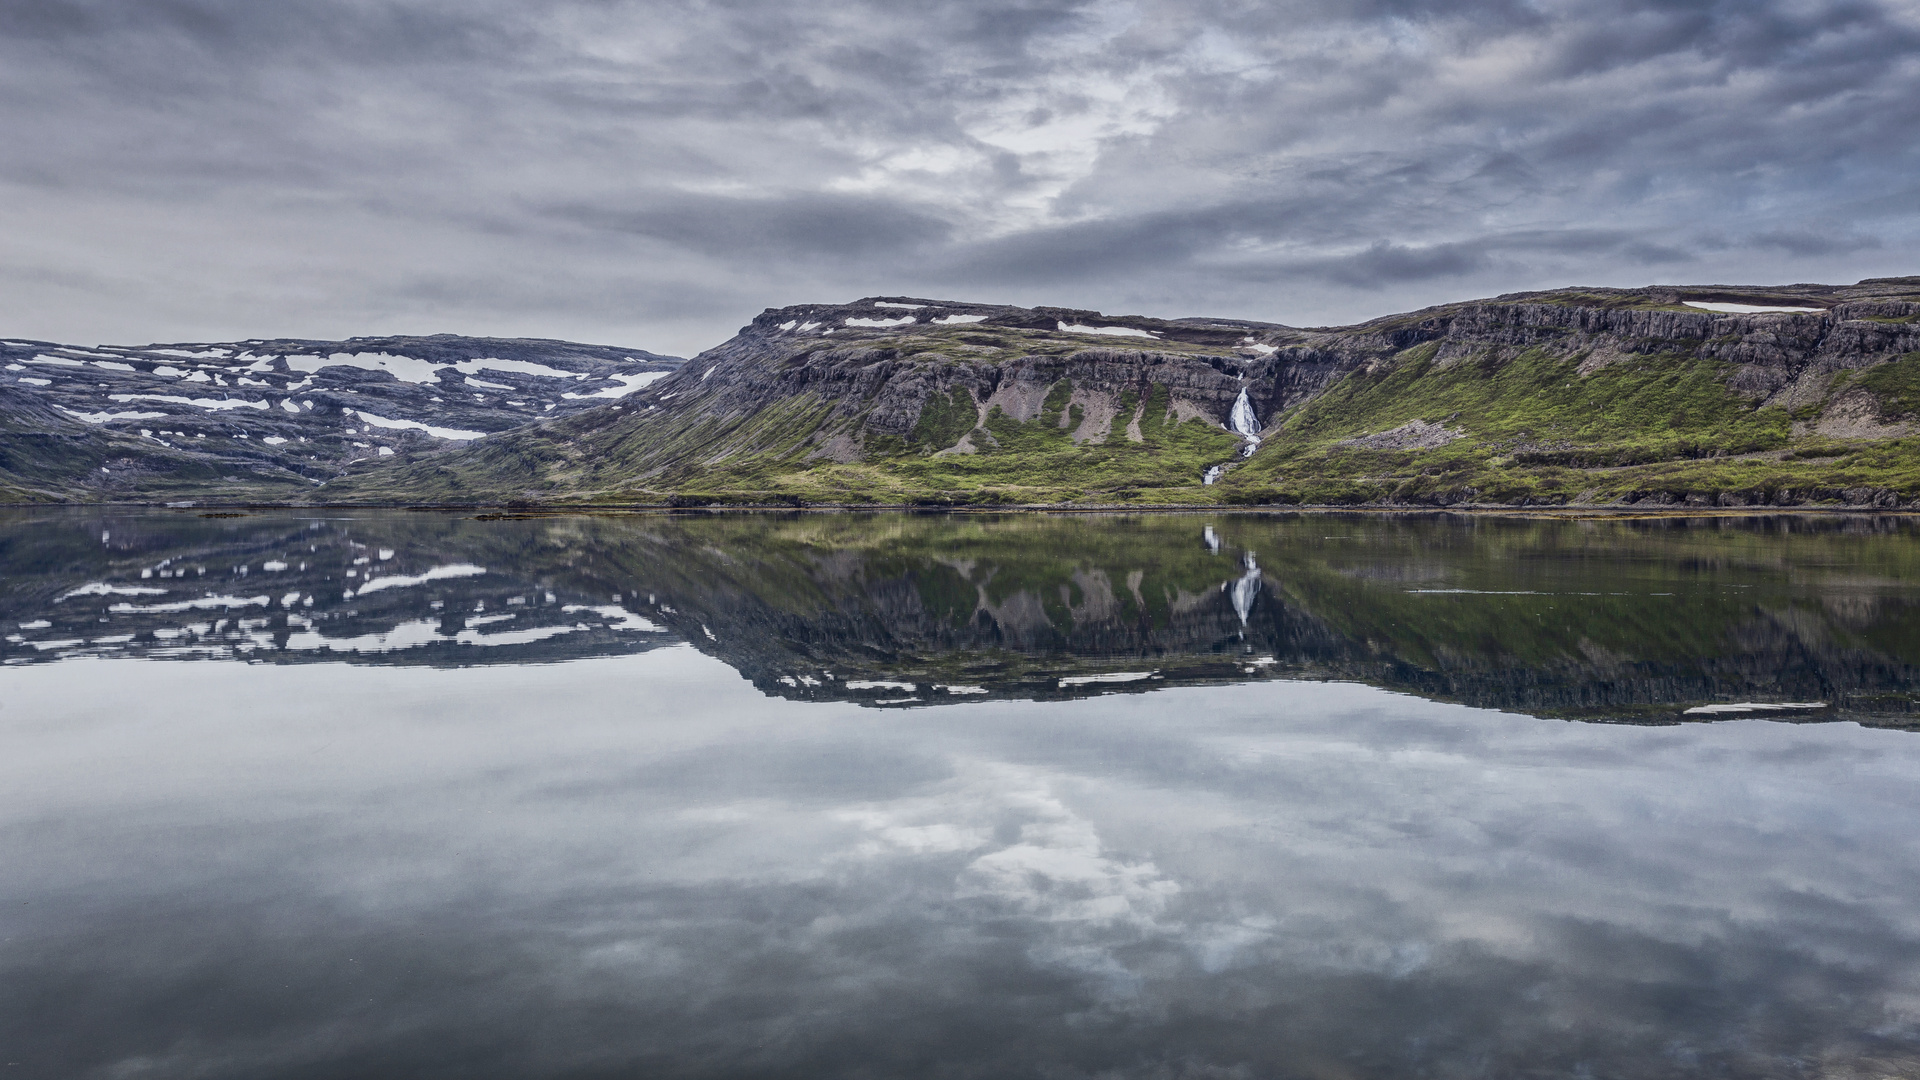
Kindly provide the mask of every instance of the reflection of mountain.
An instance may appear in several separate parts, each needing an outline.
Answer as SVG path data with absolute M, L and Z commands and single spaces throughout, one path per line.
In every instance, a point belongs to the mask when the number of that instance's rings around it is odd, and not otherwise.
M 567 572 L 571 555 L 528 551 L 523 530 L 488 529 L 470 521 L 422 515 L 340 516 L 77 512 L 11 517 L 0 529 L 0 554 L 7 567 L 0 658 L 10 664 L 85 655 L 302 661 L 325 660 L 446 666 L 552 661 L 644 650 L 679 638 L 621 606 L 622 598 L 584 584 Z
M 64 514 L 13 518 L 0 532 L 8 568 L 0 657 L 10 664 L 87 652 L 463 664 L 605 655 L 682 639 L 726 661 L 772 695 L 902 705 L 996 697 L 1065 698 L 1189 683 L 1281 678 L 1351 679 L 1433 698 L 1572 718 L 1666 722 L 1718 702 L 1828 702 L 1798 714 L 1910 725 L 1920 667 L 1920 547 L 1908 525 L 1883 519 L 1627 523 L 1303 517 L 991 517 L 833 515 L 543 516 L 489 520 L 422 514 L 329 515 Z

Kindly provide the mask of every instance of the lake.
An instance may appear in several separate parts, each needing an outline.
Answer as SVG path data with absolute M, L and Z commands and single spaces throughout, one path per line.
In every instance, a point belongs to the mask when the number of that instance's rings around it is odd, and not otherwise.
M 0 513 L 0 1051 L 6 1078 L 1032 1077 L 1036 1078 L 1920 1076 L 1920 530 L 1906 518 L 1851 516 L 1598 520 L 1340 515 L 493 514 L 80 509 Z

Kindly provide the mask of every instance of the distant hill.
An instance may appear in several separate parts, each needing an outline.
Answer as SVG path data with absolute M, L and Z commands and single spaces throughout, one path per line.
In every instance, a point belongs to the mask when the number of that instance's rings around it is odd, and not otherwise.
M 794 503 L 962 505 L 1798 505 L 1913 506 L 1920 492 L 1920 277 L 1841 286 L 1584 288 L 1512 295 L 1442 306 L 1347 327 L 1310 329 L 1206 318 L 1166 320 L 897 297 L 775 309 L 625 401 L 508 431 L 446 453 L 357 472 L 314 493 L 320 499 L 451 503 Z
M 36 341 L 0 340 L 0 501 L 307 501 L 320 488 L 364 462 L 402 461 L 550 417 L 570 415 L 623 397 L 672 371 L 682 360 L 639 350 L 536 339 L 497 339 L 441 335 L 320 341 L 284 339 L 221 343 L 78 347 Z

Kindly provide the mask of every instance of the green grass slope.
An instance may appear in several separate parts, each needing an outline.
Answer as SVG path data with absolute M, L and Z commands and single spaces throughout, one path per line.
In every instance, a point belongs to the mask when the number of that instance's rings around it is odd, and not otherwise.
M 1256 323 L 1107 317 L 1094 312 L 992 307 L 900 298 L 768 310 L 730 341 L 620 404 L 504 434 L 424 461 L 371 466 L 317 494 L 325 500 L 506 504 L 1283 505 L 1914 505 L 1920 488 L 1920 277 L 1835 286 L 1570 289 L 1454 304 L 1342 328 L 1306 330 Z M 1264 430 L 1251 458 L 1227 421 L 1243 392 Z M 1717 312 L 1699 304 L 1789 307 L 1785 312 Z

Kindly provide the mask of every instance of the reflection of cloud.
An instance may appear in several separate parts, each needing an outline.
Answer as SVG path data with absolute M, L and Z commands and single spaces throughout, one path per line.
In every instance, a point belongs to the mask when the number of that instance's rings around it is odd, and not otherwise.
M 1208 687 L 1068 703 L 982 703 L 961 721 L 872 717 L 853 707 L 773 700 L 685 646 L 634 658 L 525 668 L 430 669 L 153 664 L 122 680 L 83 664 L 10 671 L 0 786 L 0 856 L 18 903 L 0 969 L 0 1034 L 55 1075 L 184 1075 L 255 1080 L 341 1074 L 769 1076 L 891 1075 L 1121 1077 L 1240 1075 L 1442 1075 L 1462 1061 L 1489 1075 L 1766 1075 L 1782 1063 L 1882 1061 L 1896 1075 L 1920 1057 L 1920 917 L 1909 823 L 1920 809 L 1920 742 L 1907 733 L 1740 723 L 1671 730 L 1571 725 L 1461 709 L 1344 685 Z

